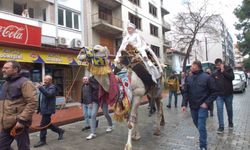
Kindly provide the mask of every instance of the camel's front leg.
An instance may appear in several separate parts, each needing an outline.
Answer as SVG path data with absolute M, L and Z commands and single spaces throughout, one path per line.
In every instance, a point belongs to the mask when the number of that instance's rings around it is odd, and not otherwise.
M 128 137 L 127 144 L 125 146 L 125 150 L 132 150 L 132 138 L 136 140 L 139 140 L 140 139 L 140 135 L 138 131 L 136 126 L 138 118 L 138 108 L 140 104 L 141 98 L 141 96 L 134 96 L 134 99 L 132 108 L 130 118 L 128 122 Z M 136 131 L 133 131 L 134 130 Z

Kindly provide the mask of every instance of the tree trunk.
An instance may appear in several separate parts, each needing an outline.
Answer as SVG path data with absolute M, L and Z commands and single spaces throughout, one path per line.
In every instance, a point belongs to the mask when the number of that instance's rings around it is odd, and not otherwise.
M 192 50 L 192 48 L 194 44 L 196 36 L 194 34 L 194 36 L 191 40 L 188 47 L 185 57 L 183 63 L 183 70 L 182 68 L 183 72 L 186 72 L 186 68 L 187 60 L 188 59 L 190 54 Z

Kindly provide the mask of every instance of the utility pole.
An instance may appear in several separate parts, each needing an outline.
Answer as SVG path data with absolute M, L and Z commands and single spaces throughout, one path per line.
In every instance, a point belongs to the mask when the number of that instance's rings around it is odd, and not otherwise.
M 206 61 L 208 61 L 208 54 L 207 41 L 207 37 L 205 37 L 205 44 L 206 56 Z

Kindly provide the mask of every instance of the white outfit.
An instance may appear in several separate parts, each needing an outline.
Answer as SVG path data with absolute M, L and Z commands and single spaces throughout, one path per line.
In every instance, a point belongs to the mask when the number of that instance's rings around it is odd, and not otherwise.
M 130 44 L 134 46 L 139 51 L 141 58 L 150 74 L 152 75 L 152 79 L 156 84 L 157 82 L 156 80 L 161 77 L 161 74 L 163 71 L 157 57 L 150 47 L 147 44 L 139 34 L 135 31 L 134 33 L 126 35 L 123 39 L 122 43 L 117 53 L 116 57 L 114 61 L 116 62 L 118 61 L 120 56 L 121 56 L 121 51 L 126 49 L 127 44 Z M 157 68 L 149 59 L 146 61 L 142 58 L 147 57 L 146 49 L 153 57 L 153 58 L 156 62 L 159 67 L 159 69 L 157 69 Z
M 137 32 L 134 32 L 134 33 L 126 35 L 123 39 L 122 43 L 118 51 L 116 56 L 115 61 L 119 61 L 118 60 L 121 55 L 121 51 L 124 50 L 125 50 L 126 46 L 129 44 L 133 45 L 138 50 L 142 57 L 147 57 L 146 51 L 145 50 L 147 46 L 145 42 L 144 43 L 140 36 Z

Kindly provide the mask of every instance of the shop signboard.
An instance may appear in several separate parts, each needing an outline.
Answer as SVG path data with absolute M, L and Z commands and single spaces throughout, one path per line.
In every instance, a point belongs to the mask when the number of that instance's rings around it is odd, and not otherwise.
M 0 47 L 0 61 L 15 60 L 19 62 L 41 63 L 50 64 L 55 64 L 74 65 L 84 65 L 77 61 L 76 55 L 52 53 L 52 52 L 35 51 L 24 49 L 10 48 L 4 47 Z
M 0 19 L 0 42 L 8 43 L 12 43 L 16 44 L 33 46 L 40 47 L 41 47 L 41 28 L 39 27 L 19 23 L 3 19 Z

